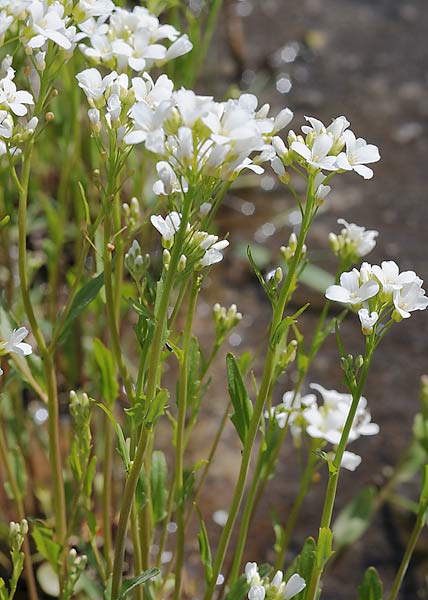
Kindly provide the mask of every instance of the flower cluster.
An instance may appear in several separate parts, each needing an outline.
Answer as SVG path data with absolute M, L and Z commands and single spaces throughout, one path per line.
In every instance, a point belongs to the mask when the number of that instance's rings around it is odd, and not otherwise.
M 81 43 L 79 48 L 92 63 L 101 65 L 123 72 L 130 70 L 137 72 L 147 71 L 154 65 L 158 66 L 187 53 L 191 50 L 192 44 L 186 34 L 182 35 L 171 25 L 163 24 L 145 8 L 137 6 L 132 11 L 122 8 L 113 6 L 112 2 L 106 0 L 90 2 L 86 0 L 78 3 L 74 11 L 74 16 L 79 22 L 79 27 L 83 36 L 87 38 L 87 43 Z
M 281 403 L 271 409 L 271 415 L 275 417 L 279 427 L 284 428 L 288 421 L 293 438 L 299 440 L 303 430 L 312 438 L 322 440 L 335 446 L 339 443 L 352 401 L 352 395 L 341 393 L 334 390 L 328 390 L 318 384 L 313 383 L 309 386 L 322 396 L 323 404 L 319 405 L 314 394 L 302 396 L 293 392 L 286 392 Z M 361 396 L 348 440 L 349 443 L 364 435 L 375 435 L 380 431 L 377 424 L 371 422 L 371 417 L 367 407 L 367 400 Z M 353 470 L 360 464 L 362 458 L 350 452 L 345 452 L 342 462 L 343 467 Z
M 358 259 L 370 253 L 376 245 L 376 238 L 379 232 L 375 230 L 367 230 L 363 227 L 353 223 L 349 223 L 343 219 L 338 219 L 338 223 L 344 226 L 339 235 L 332 233 L 329 234 L 329 242 L 333 252 L 347 262 L 354 263 Z
M 282 571 L 277 571 L 271 581 L 267 577 L 262 578 L 259 572 L 257 563 L 253 562 L 248 562 L 245 567 L 245 575 L 247 582 L 251 586 L 248 592 L 248 600 L 289 600 L 301 592 L 307 586 L 305 581 L 299 574 L 294 574 L 289 578 L 287 582 L 283 581 L 284 576 Z
M 351 305 L 355 309 L 359 309 L 358 313 L 361 322 L 363 333 L 367 335 L 372 333 L 374 328 L 383 328 L 393 321 L 399 321 L 410 317 L 413 311 L 426 309 L 428 305 L 428 299 L 422 286 L 423 282 L 414 271 L 408 271 L 400 272 L 398 265 L 393 261 L 383 261 L 380 266 L 363 263 L 358 271 L 355 267 L 352 271 L 343 273 L 340 278 L 340 285 L 333 285 L 328 287 L 325 294 L 328 299 Z
M 307 170 L 317 171 L 322 170 L 333 172 L 353 170 L 366 179 L 370 179 L 373 175 L 373 171 L 365 165 L 381 160 L 378 149 L 375 145 L 368 144 L 363 138 L 356 138 L 355 134 L 348 128 L 350 123 L 343 115 L 334 119 L 330 125 L 326 127 L 322 122 L 312 117 L 305 117 L 310 125 L 302 127 L 303 136 L 290 132 L 289 138 L 290 148 Z
M 14 81 L 15 75 L 15 71 L 11 66 L 12 60 L 9 55 L 2 61 L 0 75 L 0 157 L 8 152 L 13 155 L 19 152 L 18 145 L 26 141 L 29 136 L 33 134 L 38 122 L 36 117 L 28 118 L 28 106 L 34 105 L 34 100 L 32 95 L 28 91 L 22 90 L 18 90 Z
M 190 268 L 199 269 L 210 266 L 221 261 L 223 257 L 222 251 L 230 244 L 227 240 L 219 240 L 218 236 L 213 235 L 203 231 L 199 231 L 193 228 L 188 225 L 186 229 L 186 236 L 184 244 L 184 252 L 181 256 L 179 266 L 179 271 L 184 271 L 186 267 Z M 152 224 L 162 236 L 162 243 L 164 247 L 164 264 L 167 269 L 170 259 L 169 249 L 173 246 L 175 233 L 179 230 L 181 223 L 181 215 L 173 210 L 165 219 L 160 215 L 154 215 L 150 218 Z

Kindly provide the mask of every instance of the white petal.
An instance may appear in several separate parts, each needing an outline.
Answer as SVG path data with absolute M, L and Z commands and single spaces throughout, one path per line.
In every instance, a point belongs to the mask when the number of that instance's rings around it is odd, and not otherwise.
M 289 600 L 295 596 L 299 593 L 306 587 L 306 583 L 304 579 L 298 574 L 294 574 L 288 581 L 285 589 L 283 599 L 285 600 Z

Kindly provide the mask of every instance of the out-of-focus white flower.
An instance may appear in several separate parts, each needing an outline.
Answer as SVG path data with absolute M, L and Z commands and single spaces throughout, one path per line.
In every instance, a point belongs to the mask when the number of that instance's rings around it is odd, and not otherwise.
M 295 394 L 295 391 L 288 391 L 283 394 L 282 402 L 271 408 L 270 415 L 268 411 L 265 412 L 265 418 L 269 418 L 269 415 L 274 416 L 278 425 L 282 430 L 286 425 L 288 421 L 289 428 L 294 438 L 299 438 L 302 430 L 302 420 L 301 418 L 303 410 L 316 403 L 316 396 L 313 394 L 308 394 L 303 396 L 299 393 Z
M 374 325 L 375 325 L 379 318 L 378 312 L 374 311 L 371 313 L 365 308 L 363 308 L 358 311 L 358 314 L 361 324 L 362 331 L 364 335 L 369 335 L 372 333 Z
M 261 585 L 252 585 L 248 593 L 248 600 L 264 600 L 266 595 L 266 593 L 265 588 Z
M 343 219 L 338 219 L 338 223 L 344 226 L 339 235 L 332 233 L 329 236 L 330 245 L 336 254 L 353 261 L 353 259 L 364 256 L 370 253 L 376 244 L 376 238 L 379 232 L 375 230 L 367 230 L 363 227 L 353 223 L 349 223 Z
M 341 466 L 342 467 L 346 469 L 351 471 L 355 471 L 357 467 L 361 464 L 362 460 L 360 456 L 354 453 L 345 450 L 342 457 Z
M 22 356 L 26 356 L 32 354 L 32 348 L 30 344 L 23 342 L 23 341 L 27 336 L 29 332 L 25 327 L 21 327 L 13 330 L 8 340 L 0 344 L 0 349 L 7 353 L 15 353 Z
M 180 181 L 169 163 L 165 161 L 161 161 L 156 164 L 156 168 L 159 179 L 153 184 L 153 190 L 156 195 L 168 195 L 177 192 L 186 192 L 188 189 L 188 185 L 184 178 Z
M 306 432 L 310 437 L 323 439 L 335 445 L 339 443 L 352 401 L 352 396 L 349 394 L 344 394 L 340 393 L 335 390 L 328 390 L 317 384 L 312 383 L 310 387 L 320 393 L 323 399 L 323 406 L 313 404 L 303 411 L 303 416 L 306 422 Z M 367 407 L 367 400 L 361 396 L 349 436 L 348 441 L 351 442 L 363 435 L 374 435 L 379 432 L 379 428 L 377 424 L 371 422 L 371 417 Z
M 77 21 L 83 21 L 93 17 L 102 17 L 106 18 L 111 15 L 115 7 L 114 3 L 110 0 L 80 0 L 75 7 L 73 13 Z
M 342 134 L 346 144 L 346 152 L 342 152 L 338 155 L 337 160 L 338 168 L 346 170 L 353 170 L 365 179 L 369 179 L 373 177 L 373 170 L 364 165 L 376 162 L 380 160 L 380 155 L 377 146 L 368 143 L 362 138 L 356 138 L 353 132 L 349 130 Z
M 367 281 L 361 284 L 360 273 L 357 269 L 354 269 L 350 272 L 343 273 L 340 277 L 340 285 L 332 285 L 327 288 L 325 295 L 328 299 L 335 301 L 353 305 L 359 305 L 376 295 L 379 290 L 379 284 L 375 281 Z
M 41 48 L 48 40 L 52 41 L 64 50 L 70 50 L 72 46 L 72 42 L 67 38 L 66 22 L 66 18 L 64 14 L 64 6 L 59 2 L 48 3 L 46 0 L 33 0 L 28 7 L 28 19 L 22 34 L 22 38 L 25 46 L 29 49 Z
M 97 3 L 90 2 L 91 7 L 81 14 L 89 17 L 102 15 L 101 19 L 110 18 L 104 27 L 104 21 L 94 26 L 89 26 L 86 21 L 79 26 L 88 38 L 88 45 L 82 43 L 79 47 L 88 58 L 123 72 L 129 68 L 137 72 L 150 69 L 154 65 L 159 65 L 189 52 L 193 46 L 187 35 L 182 35 L 171 25 L 162 25 L 156 16 L 150 14 L 146 8 L 136 6 L 132 11 L 123 8 L 115 7 L 110 16 L 108 6 L 98 9 Z M 172 43 L 167 46 L 164 40 Z M 103 0 L 102 4 L 107 5 L 107 1 Z

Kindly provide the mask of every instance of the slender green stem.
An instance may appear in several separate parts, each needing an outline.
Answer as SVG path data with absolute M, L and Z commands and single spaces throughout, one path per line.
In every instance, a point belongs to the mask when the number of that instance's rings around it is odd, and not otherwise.
M 147 401 L 149 405 L 155 398 L 162 351 L 164 345 L 168 311 L 170 297 L 174 282 L 184 240 L 191 207 L 192 198 L 190 194 L 184 197 L 181 225 L 175 237 L 170 263 L 164 280 L 157 289 L 160 296 L 155 316 L 155 325 L 151 347 L 150 361 L 148 367 L 148 378 L 146 392 Z M 119 593 L 122 571 L 126 534 L 129 517 L 138 480 L 143 463 L 146 449 L 151 433 L 147 428 L 143 426 L 140 433 L 133 462 L 125 485 L 119 519 L 114 558 L 112 584 L 112 600 L 117 600 Z
M 136 576 L 143 572 L 144 568 L 143 569 L 142 561 L 140 539 L 138 519 L 135 503 L 131 511 L 131 528 L 133 544 L 133 553 L 134 571 L 134 575 Z M 143 586 L 137 586 L 135 593 L 135 600 L 143 600 L 144 596 Z
M 387 600 L 396 600 L 403 580 L 420 535 L 425 525 L 426 519 L 425 512 L 423 515 L 419 515 L 417 519 L 408 542 L 403 558 L 396 576 L 390 593 Z
M 370 367 L 372 355 L 374 348 L 374 342 L 373 335 L 366 338 L 366 353 L 363 366 L 358 383 L 350 390 L 352 393 L 352 402 L 342 433 L 340 441 L 337 447 L 335 457 L 329 471 L 329 476 L 320 526 L 321 529 L 330 528 L 341 466 L 343 457 L 354 420 Z M 306 600 L 314 600 L 317 596 L 319 584 L 323 571 L 323 567 L 314 567 L 311 578 Z
M 104 557 L 107 567 L 107 572 L 111 573 L 112 563 L 112 532 L 111 527 L 112 521 L 111 517 L 112 509 L 112 480 L 113 458 L 113 429 L 107 419 L 103 417 L 104 430 L 103 471 L 102 509 L 103 531 L 103 545 Z
M 313 175 L 308 183 L 307 199 L 301 227 L 294 256 L 291 262 L 277 302 L 274 309 L 270 330 L 269 343 L 261 384 L 257 397 L 244 446 L 239 474 L 227 520 L 220 539 L 213 567 L 213 575 L 204 595 L 204 600 L 212 600 L 217 580 L 221 570 L 244 493 L 254 443 L 259 425 L 260 420 L 271 385 L 276 359 L 276 348 L 273 344 L 272 339 L 283 318 L 284 311 L 294 286 L 296 273 L 302 257 L 304 243 L 314 212 Z
M 178 403 L 177 432 L 176 430 L 175 477 L 176 482 L 175 487 L 176 493 L 177 519 L 177 542 L 176 546 L 177 552 L 175 566 L 175 577 L 174 600 L 180 600 L 182 579 L 182 573 L 184 558 L 184 544 L 185 528 L 184 517 L 183 480 L 185 440 L 185 423 L 187 411 L 188 379 L 190 347 L 193 320 L 198 294 L 200 289 L 201 281 L 200 277 L 194 273 L 187 311 L 187 314 L 182 347 L 182 359 L 180 367 Z
M 19 277 L 22 297 L 25 310 L 34 336 L 43 359 L 43 363 L 46 381 L 48 402 L 48 417 L 49 451 L 52 467 L 53 489 L 53 499 L 58 540 L 62 545 L 65 541 L 66 527 L 66 507 L 61 460 L 59 426 L 59 411 L 55 367 L 46 345 L 43 335 L 35 315 L 31 301 L 28 278 L 26 238 L 27 226 L 27 204 L 32 152 L 32 139 L 24 150 L 22 166 L 22 172 L 19 190 L 18 228 L 19 235 L 18 248 Z
M 279 549 L 277 550 L 274 571 L 282 569 L 285 561 L 285 558 L 289 543 L 303 502 L 306 496 L 312 481 L 312 479 L 316 465 L 317 457 L 314 451 L 314 445 L 311 445 L 308 458 L 307 465 L 300 481 L 299 491 L 294 504 L 287 521 L 283 536 L 281 540 Z
M 25 518 L 25 511 L 21 493 L 9 460 L 9 456 L 6 439 L 3 429 L 3 422 L 0 425 L 0 458 L 3 464 L 6 473 L 7 479 L 11 489 L 16 506 L 17 517 L 20 522 Z M 38 594 L 32 564 L 31 550 L 28 536 L 24 536 L 23 549 L 25 557 L 24 565 L 26 582 L 28 586 L 28 591 L 30 600 L 38 600 Z

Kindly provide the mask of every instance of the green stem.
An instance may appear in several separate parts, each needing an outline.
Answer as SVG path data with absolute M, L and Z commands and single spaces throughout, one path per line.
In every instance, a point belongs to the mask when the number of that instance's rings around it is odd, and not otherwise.
M 176 551 L 174 600 L 180 600 L 182 579 L 182 572 L 184 560 L 184 544 L 185 528 L 184 517 L 183 480 L 185 440 L 185 423 L 187 410 L 188 378 L 189 365 L 188 360 L 190 352 L 191 334 L 194 314 L 198 295 L 201 283 L 201 278 L 194 273 L 187 311 L 187 315 L 184 333 L 182 351 L 182 359 L 180 367 L 176 440 L 175 481 L 177 516 L 177 538 Z
M 142 563 L 141 549 L 138 522 L 138 518 L 135 503 L 131 511 L 131 528 L 133 543 L 133 553 L 134 571 L 134 575 L 136 576 L 142 573 L 144 569 Z M 143 587 L 138 585 L 135 591 L 135 600 L 143 600 L 144 596 Z
M 27 204 L 33 142 L 31 139 L 24 150 L 22 166 L 22 174 L 19 189 L 18 230 L 19 234 L 18 249 L 19 277 L 22 297 L 25 310 L 42 358 L 46 381 L 48 402 L 48 419 L 49 451 L 52 468 L 53 488 L 53 498 L 57 535 L 59 543 L 64 545 L 66 532 L 66 507 L 61 460 L 59 426 L 59 411 L 55 367 L 37 320 L 32 306 L 29 288 L 28 276 L 26 239 L 27 225 Z
M 362 370 L 358 383 L 350 390 L 352 393 L 352 402 L 342 433 L 333 462 L 329 470 L 329 476 L 320 527 L 322 529 L 330 528 L 337 489 L 341 465 L 346 446 L 367 377 L 369 371 L 374 345 L 373 335 L 366 338 L 366 353 Z M 315 600 L 323 570 L 322 566 L 315 566 L 311 578 L 306 600 Z
M 113 430 L 108 419 L 103 417 L 105 429 L 104 434 L 104 449 L 103 454 L 104 458 L 103 465 L 103 479 L 102 502 L 103 538 L 103 552 L 107 567 L 107 572 L 110 573 L 112 566 L 112 532 L 111 527 L 112 521 L 111 517 L 112 509 L 112 480 L 113 458 Z
M 393 586 L 387 600 L 396 600 L 403 580 L 420 535 L 425 525 L 426 520 L 426 516 L 424 512 L 423 516 L 419 515 L 411 534 L 401 564 L 394 580 Z
M 288 547 L 302 504 L 310 487 L 317 460 L 317 457 L 314 451 L 315 449 L 314 445 L 311 445 L 307 464 L 300 482 L 299 491 L 292 509 L 289 516 L 279 548 L 276 554 L 276 558 L 274 572 L 283 568 Z
M 213 567 L 213 574 L 211 580 L 206 589 L 204 600 L 212 600 L 217 580 L 221 570 L 244 493 L 254 443 L 257 433 L 260 420 L 271 385 L 276 359 L 276 348 L 272 343 L 272 339 L 283 318 L 283 314 L 293 288 L 296 273 L 303 254 L 303 247 L 310 224 L 314 214 L 313 175 L 308 183 L 307 200 L 305 210 L 294 256 L 291 262 L 277 302 L 274 309 L 272 321 L 270 328 L 269 343 L 261 384 L 254 408 L 243 450 L 239 475 L 226 524 L 222 532 Z
M 157 286 L 160 297 L 155 316 L 155 325 L 151 347 L 146 394 L 148 405 L 155 399 L 159 371 L 167 321 L 169 302 L 175 280 L 177 267 L 180 257 L 190 213 L 191 203 L 191 194 L 184 197 L 181 225 L 175 237 L 170 264 L 163 285 Z M 119 593 L 122 571 L 126 534 L 129 517 L 138 480 L 143 463 L 146 449 L 151 433 L 147 428 L 143 426 L 140 433 L 133 462 L 125 485 L 119 519 L 114 558 L 112 584 L 112 600 L 117 600 Z
M 19 522 L 21 522 L 25 517 L 25 511 L 21 493 L 9 460 L 9 456 L 6 439 L 3 429 L 3 425 L 1 422 L 0 431 L 0 458 L 3 464 L 8 482 L 10 486 L 16 506 L 16 510 Z M 25 557 L 24 564 L 25 574 L 28 590 L 30 600 L 38 600 L 37 588 L 33 571 L 30 544 L 27 536 L 24 536 L 23 549 Z

